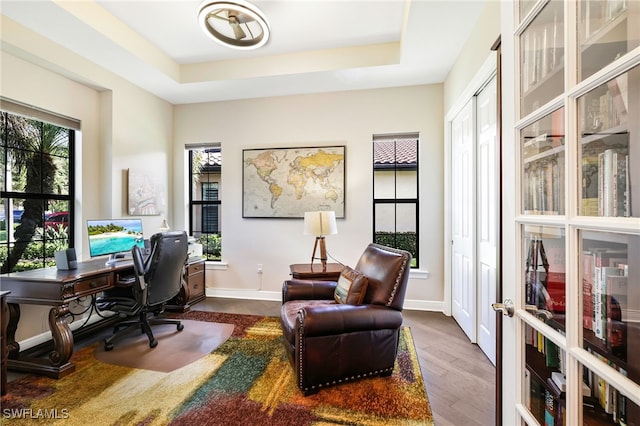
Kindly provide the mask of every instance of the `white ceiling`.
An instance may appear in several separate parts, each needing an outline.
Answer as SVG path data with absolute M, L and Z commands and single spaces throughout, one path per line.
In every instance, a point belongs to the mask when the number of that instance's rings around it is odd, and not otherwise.
M 487 0 L 252 0 L 267 17 L 271 30 L 271 40 L 259 50 L 243 51 L 226 48 L 209 39 L 200 29 L 196 18 L 202 0 L 2 0 L 1 13 L 11 19 L 168 101 L 175 104 L 360 89 L 378 88 L 443 82 L 461 50 Z

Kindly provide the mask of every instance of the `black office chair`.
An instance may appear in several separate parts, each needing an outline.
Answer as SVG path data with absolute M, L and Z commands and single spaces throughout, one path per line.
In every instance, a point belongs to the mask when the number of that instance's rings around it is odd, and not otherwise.
M 165 304 L 179 293 L 182 284 L 184 267 L 187 259 L 187 236 L 185 231 L 174 231 L 154 234 L 150 239 L 151 253 L 145 263 L 139 246 L 134 246 L 132 250 L 133 262 L 135 273 L 135 282 L 131 288 L 126 290 L 129 295 L 123 296 L 123 289 L 116 289 L 112 292 L 107 292 L 97 300 L 98 309 L 112 311 L 123 317 L 138 317 L 138 319 L 123 321 L 115 325 L 114 334 L 105 340 L 104 347 L 107 352 L 114 348 L 114 340 L 133 329 L 138 329 L 147 334 L 150 348 L 156 347 L 158 343 L 152 332 L 151 325 L 160 324 L 175 324 L 180 332 L 185 326 L 178 320 L 174 320 L 158 317 L 164 310 Z

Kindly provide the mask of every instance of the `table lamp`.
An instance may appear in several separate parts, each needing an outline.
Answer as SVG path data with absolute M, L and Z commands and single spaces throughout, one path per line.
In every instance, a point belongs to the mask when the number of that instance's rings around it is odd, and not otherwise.
M 316 256 L 316 251 L 319 244 L 320 246 L 320 259 L 324 273 L 326 269 L 327 258 L 325 240 L 325 235 L 332 235 L 337 234 L 337 228 L 335 215 L 335 211 L 315 211 L 313 212 L 305 212 L 304 219 L 304 235 L 315 235 L 316 237 L 311 260 L 312 266 Z

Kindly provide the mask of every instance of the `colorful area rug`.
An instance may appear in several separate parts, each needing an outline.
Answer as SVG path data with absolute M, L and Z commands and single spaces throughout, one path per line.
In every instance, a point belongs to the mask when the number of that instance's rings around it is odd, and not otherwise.
M 410 330 L 403 327 L 399 352 L 392 377 L 371 378 L 325 389 L 305 398 L 296 387 L 292 369 L 284 351 L 279 321 L 276 317 L 190 312 L 180 316 L 185 319 L 234 324 L 233 335 L 213 352 L 183 367 L 168 373 L 110 365 L 97 360 L 94 355 L 95 345 L 81 349 L 73 354 L 72 360 L 76 365 L 76 372 L 58 380 L 37 376 L 27 376 L 8 383 L 8 394 L 2 397 L 2 424 L 114 425 L 297 425 L 433 425 L 432 416 Z

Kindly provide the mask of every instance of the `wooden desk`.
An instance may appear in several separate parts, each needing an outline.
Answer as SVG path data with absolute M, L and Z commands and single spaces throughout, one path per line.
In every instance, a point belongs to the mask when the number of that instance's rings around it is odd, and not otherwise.
M 131 260 L 121 261 L 112 266 L 105 266 L 105 259 L 97 259 L 78 263 L 78 268 L 74 270 L 58 270 L 53 267 L 0 275 L 3 290 L 11 291 L 6 297 L 8 303 L 9 317 L 7 331 L 8 367 L 13 370 L 41 373 L 54 378 L 60 378 L 74 371 L 76 366 L 68 361 L 73 353 L 74 338 L 66 319 L 69 309 L 69 303 L 82 297 L 94 295 L 115 286 L 118 274 L 131 274 L 133 265 Z M 14 339 L 20 318 L 20 304 L 30 304 L 52 306 L 49 312 L 49 326 L 53 340 L 53 350 L 49 352 L 48 359 L 32 356 L 40 347 L 21 353 L 19 345 Z M 119 320 L 115 315 L 111 323 Z
M 8 354 L 6 342 L 6 333 L 8 321 L 8 307 L 6 301 L 6 296 L 11 292 L 7 291 L 0 291 L 0 311 L 1 309 L 0 318 L 0 364 L 1 362 L 0 371 L 0 395 L 6 394 L 7 382 L 7 366 Z
M 308 264 L 291 264 L 290 267 L 291 274 L 293 278 L 304 279 L 311 279 L 327 281 L 337 281 L 345 265 L 334 263 L 327 263 L 326 271 L 323 269 L 321 264 Z

